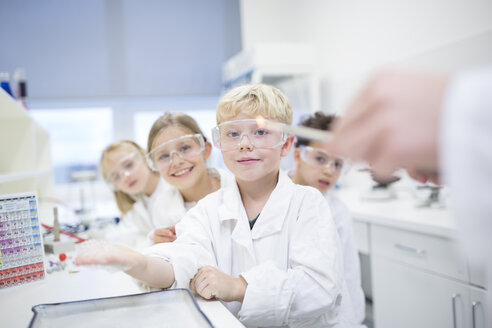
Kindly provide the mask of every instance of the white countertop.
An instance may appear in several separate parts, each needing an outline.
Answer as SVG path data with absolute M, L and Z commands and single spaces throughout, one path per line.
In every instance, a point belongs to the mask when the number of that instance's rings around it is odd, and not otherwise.
M 103 269 L 96 269 L 84 267 L 75 269 L 81 271 L 77 273 L 69 273 L 68 268 L 63 271 L 47 274 L 44 280 L 5 289 L 0 289 L 0 318 L 1 326 L 10 328 L 27 327 L 33 315 L 31 308 L 35 305 L 117 296 L 136 294 L 141 293 L 131 277 L 121 272 L 111 273 Z M 198 305 L 215 327 L 221 328 L 234 327 L 244 327 L 227 309 L 220 301 L 208 301 L 196 296 Z
M 370 189 L 375 183 L 369 180 L 367 173 L 367 178 L 363 178 L 359 177 L 357 182 L 345 187 L 342 187 L 334 192 L 347 206 L 351 212 L 354 221 L 364 222 L 391 227 L 448 238 L 456 238 L 456 224 L 448 208 L 424 207 L 418 207 L 419 199 L 415 198 L 417 182 L 400 181 L 395 183 L 391 186 L 396 191 L 396 198 L 391 200 L 384 200 L 380 201 L 363 199 L 362 195 Z

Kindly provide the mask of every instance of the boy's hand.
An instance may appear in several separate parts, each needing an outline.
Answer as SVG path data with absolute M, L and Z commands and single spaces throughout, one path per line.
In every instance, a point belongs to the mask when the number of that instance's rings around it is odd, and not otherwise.
M 241 277 L 235 278 L 226 274 L 215 268 L 210 266 L 201 267 L 190 282 L 190 288 L 204 298 L 209 299 L 216 298 L 226 302 L 235 301 L 241 302 L 243 301 L 247 286 L 247 282 Z
M 145 258 L 143 254 L 129 248 L 119 245 L 107 243 L 108 242 L 94 241 L 90 240 L 81 244 L 75 261 L 75 265 L 103 265 L 112 268 L 124 271 L 128 271 L 136 267 L 145 262 Z
M 159 228 L 154 230 L 153 241 L 155 244 L 159 243 L 170 242 L 174 242 L 172 241 L 176 240 L 175 227 L 173 226 L 169 228 Z

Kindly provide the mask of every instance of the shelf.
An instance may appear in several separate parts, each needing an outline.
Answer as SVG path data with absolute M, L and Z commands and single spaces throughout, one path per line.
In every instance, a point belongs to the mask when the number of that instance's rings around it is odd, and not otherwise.
M 309 93 L 309 106 L 313 112 L 320 110 L 321 102 L 319 91 L 320 84 L 317 72 L 316 54 L 313 46 L 307 44 L 293 43 L 275 43 L 271 44 L 257 44 L 252 48 L 241 52 L 232 57 L 223 64 L 222 69 L 222 80 L 224 91 L 246 83 L 265 83 L 275 85 L 283 80 L 300 77 L 307 78 Z
M 312 46 L 305 44 L 259 44 L 252 48 L 241 52 L 226 61 L 222 67 L 223 75 L 223 83 L 228 84 L 243 76 L 251 74 L 256 71 L 261 71 L 265 74 L 272 75 L 281 76 L 313 73 L 315 70 L 315 52 Z
M 7 174 L 0 175 L 0 183 L 4 183 L 33 178 L 36 177 L 45 175 L 52 174 L 52 170 L 50 169 L 44 169 L 46 170 L 35 171 L 23 172 L 19 173 Z

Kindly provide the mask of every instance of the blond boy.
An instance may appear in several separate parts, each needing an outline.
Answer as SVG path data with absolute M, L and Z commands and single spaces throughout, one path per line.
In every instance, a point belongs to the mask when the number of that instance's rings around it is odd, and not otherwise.
M 236 183 L 215 192 L 202 199 L 176 226 L 177 240 L 172 244 L 152 246 L 144 255 L 126 250 L 115 253 L 108 262 L 128 266 L 127 273 L 151 286 L 163 288 L 176 287 L 190 288 L 206 299 L 215 298 L 224 301 L 226 306 L 247 326 L 331 327 L 348 325 L 344 318 L 349 318 L 341 300 L 346 290 L 343 283 L 340 245 L 334 224 L 329 216 L 330 210 L 322 195 L 313 188 L 294 184 L 286 174 L 279 171 L 280 158 L 289 154 L 294 138 L 276 129 L 264 129 L 254 119 L 260 115 L 273 124 L 291 124 L 293 111 L 285 96 L 277 89 L 264 84 L 240 86 L 224 95 L 217 107 L 217 127 L 213 129 L 214 144 L 221 149 L 225 164 L 235 176 Z

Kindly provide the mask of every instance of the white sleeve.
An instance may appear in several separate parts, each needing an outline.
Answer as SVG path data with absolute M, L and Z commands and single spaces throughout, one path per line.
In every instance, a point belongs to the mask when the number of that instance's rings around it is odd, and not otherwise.
M 361 276 L 361 270 L 358 252 L 354 238 L 352 219 L 351 215 L 348 209 L 342 201 L 337 199 L 331 204 L 336 205 L 336 208 L 331 207 L 332 212 L 342 246 L 343 260 L 343 266 L 344 278 L 346 282 L 349 296 L 350 296 L 357 322 L 361 324 L 365 317 L 365 297 L 362 289 Z
M 147 235 L 152 228 L 148 215 L 142 215 L 136 208 L 140 204 L 135 203 L 132 209 L 123 215 L 122 214 L 121 222 L 125 227 L 131 229 L 137 229 L 141 235 Z
M 306 194 L 299 212 L 296 225 L 292 232 L 289 253 L 289 267 L 287 271 L 278 268 L 271 261 L 263 263 L 241 274 L 248 284 L 242 306 L 239 315 L 240 320 L 248 325 L 259 326 L 276 326 L 292 324 L 296 321 L 316 318 L 329 312 L 331 320 L 337 321 L 341 298 L 342 268 L 339 240 L 332 220 L 327 220 L 326 215 L 331 212 L 323 196 L 315 197 L 311 194 Z
M 492 234 L 492 118 L 492 68 L 480 70 L 465 72 L 455 77 L 448 88 L 442 115 L 440 155 L 441 166 L 444 182 L 450 186 L 452 194 L 452 201 L 451 205 L 458 221 L 458 227 L 469 255 L 478 257 L 474 261 L 480 261 L 482 257 L 487 258 L 490 247 L 489 241 Z
M 188 212 L 182 220 L 176 224 L 176 230 L 178 237 L 174 242 L 157 244 L 146 250 L 144 254 L 150 256 L 159 257 L 169 261 L 173 267 L 175 278 L 175 283 L 170 287 L 175 288 L 189 288 L 189 283 L 200 267 L 206 265 L 217 266 L 207 223 L 208 218 L 205 210 L 198 204 Z

